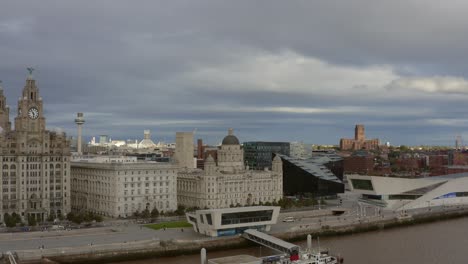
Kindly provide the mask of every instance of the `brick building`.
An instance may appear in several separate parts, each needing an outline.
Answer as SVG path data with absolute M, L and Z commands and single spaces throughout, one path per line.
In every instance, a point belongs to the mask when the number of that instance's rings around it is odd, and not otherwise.
M 354 156 L 345 157 L 344 160 L 344 172 L 347 173 L 364 174 L 368 174 L 372 172 L 374 168 L 374 157 L 371 155 L 352 155 Z
M 360 149 L 373 150 L 378 149 L 379 145 L 379 139 L 366 139 L 365 136 L 365 130 L 364 125 L 360 124 L 358 124 L 355 128 L 355 135 L 354 139 L 348 139 L 342 138 L 340 141 L 340 146 L 341 150 L 362 150 Z

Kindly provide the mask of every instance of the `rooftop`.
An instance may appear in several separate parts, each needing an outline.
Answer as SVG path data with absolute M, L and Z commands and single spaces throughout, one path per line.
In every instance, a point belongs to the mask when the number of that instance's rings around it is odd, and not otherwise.
M 280 154 L 277 154 L 280 158 L 294 164 L 294 165 L 319 178 L 324 180 L 337 182 L 338 184 L 343 182 L 325 166 L 325 163 L 341 160 L 342 158 L 336 155 L 319 156 L 308 159 L 302 159 L 292 158 L 288 156 Z
M 225 213 L 238 212 L 257 211 L 270 210 L 277 209 L 281 208 L 277 206 L 247 206 L 245 207 L 223 208 L 212 209 L 198 210 L 195 212 L 199 213 L 219 212 Z

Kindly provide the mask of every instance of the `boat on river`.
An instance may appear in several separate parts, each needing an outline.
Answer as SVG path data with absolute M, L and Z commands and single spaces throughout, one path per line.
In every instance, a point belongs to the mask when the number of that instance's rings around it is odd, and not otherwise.
M 319 245 L 318 249 L 312 249 L 312 238 L 309 234 L 307 237 L 307 250 L 301 250 L 299 246 L 290 243 L 256 230 L 246 230 L 242 236 L 247 239 L 274 250 L 281 252 L 281 254 L 263 257 L 256 257 L 248 255 L 244 255 L 224 257 L 215 259 L 211 259 L 206 262 L 206 250 L 202 249 L 201 256 L 201 264 L 281 264 L 341 264 L 345 261 L 343 258 L 335 256 L 329 254 L 329 250 L 321 250 Z

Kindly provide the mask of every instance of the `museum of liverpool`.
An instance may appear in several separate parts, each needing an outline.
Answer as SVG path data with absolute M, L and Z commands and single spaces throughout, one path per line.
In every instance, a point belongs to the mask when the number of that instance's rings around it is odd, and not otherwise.
M 352 191 L 361 195 L 359 201 L 365 203 L 387 208 L 393 210 L 403 210 L 414 209 L 433 206 L 454 205 L 468 205 L 468 173 L 459 173 L 455 174 L 415 179 L 374 176 L 352 175 L 347 175 L 350 187 Z
M 247 207 L 228 208 L 199 210 L 192 213 L 186 213 L 187 220 L 191 224 L 196 232 L 212 237 L 227 236 L 240 234 L 247 229 L 255 229 L 261 231 L 270 231 L 271 225 L 276 224 L 279 215 L 280 207 L 274 206 L 251 206 Z

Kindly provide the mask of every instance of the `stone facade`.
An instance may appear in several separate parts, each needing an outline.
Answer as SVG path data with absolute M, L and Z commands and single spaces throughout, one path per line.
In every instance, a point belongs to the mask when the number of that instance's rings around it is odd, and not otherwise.
M 225 208 L 233 206 L 245 206 L 269 202 L 279 201 L 282 197 L 282 162 L 280 158 L 275 158 L 272 166 L 272 170 L 251 170 L 243 164 L 243 151 L 237 139 L 230 130 L 229 135 L 225 137 L 221 146 L 218 152 L 218 163 L 209 155 L 204 164 L 204 170 L 196 169 L 188 169 L 182 170 L 178 173 L 177 190 L 178 200 L 179 204 L 189 207 L 208 208 Z
M 0 211 L 0 219 L 2 222 L 5 213 L 11 214 L 16 213 L 20 215 L 24 221 L 33 216 L 37 221 L 43 221 L 51 214 L 67 214 L 70 210 L 70 155 L 69 142 L 63 132 L 58 131 L 54 132 L 46 130 L 46 122 L 43 113 L 43 102 L 33 77 L 30 75 L 27 79 L 21 97 L 18 102 L 18 114 L 15 118 L 15 126 L 13 131 L 9 119 L 9 111 L 3 91 L 0 86 L 0 168 L 2 168 L 2 179 L 0 189 L 1 204 Z
M 363 149 L 370 150 L 374 150 L 379 148 L 379 139 L 373 139 L 367 140 L 365 137 L 365 130 L 364 125 L 360 125 L 358 124 L 355 128 L 355 138 L 353 139 L 348 139 L 342 138 L 340 141 L 340 149 L 343 150 L 359 150 Z
M 176 132 L 176 144 L 175 155 L 174 157 L 180 168 L 187 168 L 191 169 L 196 167 L 194 156 L 194 151 L 193 132 Z
M 141 212 L 146 209 L 150 211 L 155 208 L 160 212 L 165 212 L 177 210 L 177 191 L 176 184 L 178 167 L 170 163 L 144 162 L 137 161 L 137 157 L 116 157 L 104 156 L 90 157 L 78 156 L 73 158 L 71 165 L 72 176 L 71 183 L 72 191 L 71 195 L 72 199 L 71 202 L 73 211 L 89 211 L 102 215 L 112 217 L 126 217 L 130 216 L 137 211 Z

